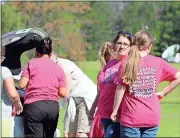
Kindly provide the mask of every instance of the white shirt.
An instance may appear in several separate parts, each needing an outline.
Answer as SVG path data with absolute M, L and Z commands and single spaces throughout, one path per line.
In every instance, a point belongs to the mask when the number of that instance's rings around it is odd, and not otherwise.
M 2 117 L 10 117 L 12 113 L 12 105 L 10 100 L 5 90 L 3 82 L 5 82 L 3 81 L 9 77 L 12 77 L 12 73 L 10 71 L 7 67 L 3 67 L 2 65 L 1 80 L 1 96 L 2 110 Z
M 175 59 L 176 63 L 180 63 L 180 53 L 176 53 Z
M 64 70 L 65 74 L 70 73 L 71 75 L 70 88 L 69 97 L 67 98 L 76 97 L 80 97 L 84 98 L 87 106 L 90 111 L 90 109 L 94 101 L 97 94 L 97 87 L 89 77 L 85 74 L 83 72 L 76 64 L 69 60 L 68 59 L 58 58 L 58 63 L 62 68 Z

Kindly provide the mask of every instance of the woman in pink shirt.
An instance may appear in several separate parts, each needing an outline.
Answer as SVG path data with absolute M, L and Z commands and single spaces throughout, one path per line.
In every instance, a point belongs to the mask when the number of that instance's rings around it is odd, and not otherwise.
M 153 56 L 149 55 L 152 47 L 152 37 L 149 32 L 144 31 L 140 31 L 135 34 L 133 43 L 127 59 L 123 60 L 120 69 L 119 73 L 116 78 L 115 82 L 118 86 L 115 95 L 113 111 L 111 115 L 111 118 L 113 121 L 120 120 L 120 133 L 122 137 L 154 137 L 156 136 L 160 119 L 160 104 L 159 99 L 163 97 L 168 93 L 173 90 L 176 86 L 180 84 L 180 72 L 169 64 L 164 60 L 158 57 Z M 156 89 L 158 84 L 163 81 L 167 81 L 171 82 L 159 93 L 156 93 Z M 119 115 L 118 109 L 121 104 L 121 111 Z M 116 117 L 120 115 L 120 118 Z
M 23 111 L 24 119 L 24 127 L 25 137 L 45 137 L 52 138 L 54 137 L 54 133 L 56 129 L 59 115 L 59 102 L 58 104 L 59 97 L 65 97 L 66 95 L 65 88 L 64 73 L 62 69 L 58 66 L 51 60 L 50 61 L 50 56 L 52 52 L 52 42 L 49 38 L 45 38 L 45 39 L 41 41 L 39 45 L 36 48 L 36 58 L 29 61 L 25 67 L 21 76 L 21 78 L 19 82 L 19 88 L 23 89 L 24 88 L 26 87 L 25 95 L 24 100 L 24 113 Z
M 99 52 L 99 61 L 101 65 L 102 69 L 110 60 L 115 59 L 116 59 L 116 58 L 117 54 L 116 56 L 114 52 L 113 54 L 114 48 L 113 50 L 113 46 L 110 42 L 106 42 L 100 47 Z M 95 114 L 94 116 L 94 111 L 90 113 L 92 114 L 90 116 L 89 114 L 89 119 L 92 120 L 93 120 L 90 130 L 89 135 L 90 138 L 95 137 L 102 137 L 104 134 L 104 132 L 102 128 L 101 122 L 101 118 L 99 114 L 99 113 L 98 109 Z
M 103 125 L 104 129 L 104 137 L 119 137 L 119 123 L 113 123 L 111 119 L 110 118 L 111 113 L 112 113 L 114 97 L 117 84 L 114 83 L 114 79 L 115 75 L 118 71 L 120 63 L 119 61 L 122 60 L 123 57 L 128 54 L 130 47 L 130 46 L 132 43 L 132 36 L 130 33 L 121 31 L 122 32 L 119 32 L 113 42 L 114 42 L 114 47 L 113 47 L 115 52 L 118 52 L 120 58 L 110 60 L 100 71 L 97 78 L 98 83 L 97 88 L 98 86 L 98 94 L 91 109 L 90 114 L 91 119 L 93 114 L 94 114 L 96 106 L 98 107 L 98 113 L 99 113 L 101 117 L 101 121 Z

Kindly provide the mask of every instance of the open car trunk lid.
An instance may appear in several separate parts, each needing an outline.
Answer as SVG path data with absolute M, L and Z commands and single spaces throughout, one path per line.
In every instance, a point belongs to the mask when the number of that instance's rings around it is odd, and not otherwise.
M 28 28 L 26 29 L 9 32 L 1 36 L 1 47 L 6 47 L 5 59 L 4 60 L 1 64 L 3 66 L 4 66 L 8 67 L 11 71 L 13 75 L 18 75 L 21 71 L 21 63 L 20 58 L 23 52 L 30 50 L 36 47 L 40 41 L 46 37 L 48 37 L 48 34 L 43 30 L 39 28 Z

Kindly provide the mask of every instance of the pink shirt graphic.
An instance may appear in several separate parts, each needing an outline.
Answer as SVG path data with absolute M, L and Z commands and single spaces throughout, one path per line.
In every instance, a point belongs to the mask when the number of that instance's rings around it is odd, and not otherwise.
M 25 67 L 21 76 L 29 78 L 29 80 L 25 93 L 25 104 L 29 104 L 37 101 L 44 100 L 49 100 L 58 101 L 58 88 L 61 87 L 65 87 L 65 82 L 64 78 L 65 78 L 63 70 L 52 61 L 48 58 L 37 58 L 30 60 Z
M 98 82 L 98 86 L 100 94 L 100 95 L 98 103 L 98 111 L 101 116 L 101 118 L 110 118 L 110 116 L 113 110 L 113 105 L 114 101 L 115 91 L 117 86 L 118 85 L 114 83 L 114 79 L 119 69 L 120 62 L 119 62 L 115 60 L 112 60 L 108 62 L 108 64 L 104 67 L 103 67 L 99 73 L 97 78 Z
M 132 86 L 128 86 L 127 85 L 122 83 L 122 79 L 120 79 L 119 74 L 116 76 L 115 81 L 116 84 L 124 85 L 127 86 L 124 97 L 122 101 L 121 106 L 120 121 L 121 125 L 128 127 L 151 127 L 156 126 L 159 124 L 160 118 L 160 103 L 158 97 L 155 95 L 156 89 L 159 83 L 163 81 L 171 81 L 175 79 L 174 77 L 178 70 L 173 67 L 161 58 L 149 55 L 146 56 L 141 58 L 139 69 L 136 82 Z M 124 65 L 125 59 L 120 66 L 120 69 L 124 68 L 125 63 Z

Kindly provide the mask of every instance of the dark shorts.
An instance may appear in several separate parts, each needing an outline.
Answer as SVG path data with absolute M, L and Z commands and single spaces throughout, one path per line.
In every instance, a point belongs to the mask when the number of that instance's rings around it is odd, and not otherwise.
M 56 129 L 58 121 L 59 113 L 59 104 L 57 103 L 59 102 L 46 100 L 47 101 L 39 101 L 29 104 L 25 104 L 24 107 L 23 115 L 24 117 L 24 129 L 25 137 L 43 137 L 52 138 L 54 137 L 54 133 Z
M 120 129 L 120 123 L 118 122 L 113 122 L 111 119 L 101 118 L 101 121 L 103 125 L 104 129 L 104 137 L 107 138 L 120 138 L 120 131 L 119 133 Z

